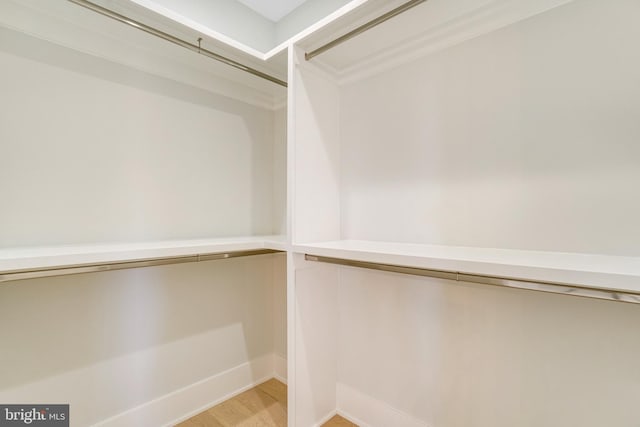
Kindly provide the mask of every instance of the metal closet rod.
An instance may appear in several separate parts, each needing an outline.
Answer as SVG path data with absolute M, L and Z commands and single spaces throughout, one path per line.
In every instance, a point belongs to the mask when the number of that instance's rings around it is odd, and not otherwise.
M 37 269 L 27 269 L 9 272 L 0 274 L 0 282 L 67 275 L 99 272 L 165 265 L 217 260 L 249 256 L 277 253 L 282 252 L 277 250 L 265 249 L 240 251 L 216 253 L 208 253 L 184 256 L 165 257 L 144 259 L 143 260 L 88 264 L 71 265 L 60 267 Z
M 461 272 L 436 270 L 379 263 L 343 259 L 305 254 L 305 260 L 381 271 L 458 281 L 535 291 L 592 298 L 640 304 L 640 293 L 629 291 L 617 291 L 598 288 L 561 283 L 540 281 L 476 274 L 470 274 Z
M 310 52 L 305 53 L 305 58 L 307 61 L 320 54 L 376 26 L 410 9 L 418 5 L 427 1 L 428 0 L 411 0 L 392 10 L 368 22 L 322 46 Z
M 203 48 L 198 45 L 190 43 L 174 36 L 115 12 L 86 0 L 67 0 L 83 7 L 150 34 L 195 52 L 243 71 L 287 88 L 287 82 L 262 72 L 253 68 L 221 55 Z

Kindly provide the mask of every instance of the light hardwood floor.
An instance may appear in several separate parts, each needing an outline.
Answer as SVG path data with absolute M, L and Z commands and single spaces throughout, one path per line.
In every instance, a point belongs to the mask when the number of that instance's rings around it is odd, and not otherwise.
M 178 427 L 287 427 L 287 386 L 275 379 L 271 379 L 257 386 L 203 412 L 179 424 Z M 356 425 L 336 415 L 322 427 L 357 427 Z

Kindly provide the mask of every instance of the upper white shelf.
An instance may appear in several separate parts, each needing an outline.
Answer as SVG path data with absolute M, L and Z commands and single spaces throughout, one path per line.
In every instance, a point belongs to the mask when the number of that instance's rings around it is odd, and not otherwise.
M 262 107 L 272 109 L 280 108 L 286 99 L 286 88 L 269 81 L 238 70 L 224 63 L 216 61 L 67 1 L 7 0 L 0 2 L 0 28 L 4 33 L 1 42 L 9 48 L 36 54 L 41 48 L 50 51 L 51 61 L 68 49 L 80 52 L 130 68 Z M 192 44 L 198 44 L 198 38 L 203 37 L 202 47 L 282 80 L 287 79 L 287 56 L 285 51 L 266 60 L 247 53 L 223 41 L 209 37 L 127 0 L 95 0 L 94 3 Z M 40 48 L 29 39 L 35 38 L 41 40 L 44 45 Z M 46 47 L 47 44 L 58 45 L 61 50 L 52 50 L 56 46 Z M 78 64 L 84 63 L 79 59 L 75 59 Z
M 575 0 L 459 0 L 455 1 L 429 0 L 370 29 L 312 59 L 336 76 L 340 83 L 349 83 L 483 35 L 571 2 Z M 337 18 L 329 25 L 324 26 L 298 42 L 299 46 L 309 52 L 361 25 L 407 2 L 407 0 L 369 1 L 352 12 Z
M 286 250 L 286 244 L 283 236 L 253 236 L 244 237 L 146 242 L 91 245 L 76 245 L 49 247 L 37 247 L 6 249 L 0 249 L 0 274 L 14 271 L 48 269 L 71 266 L 125 262 L 157 258 L 163 258 L 203 254 L 266 249 L 279 250 Z
M 630 257 L 501 249 L 444 246 L 400 243 L 348 240 L 295 245 L 293 251 L 311 255 L 435 270 L 441 270 L 471 274 L 518 279 L 522 280 L 564 284 L 599 289 L 636 293 L 640 292 L 640 258 Z

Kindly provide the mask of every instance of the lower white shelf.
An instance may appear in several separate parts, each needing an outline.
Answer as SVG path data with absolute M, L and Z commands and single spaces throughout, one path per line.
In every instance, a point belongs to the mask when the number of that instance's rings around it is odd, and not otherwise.
M 165 263 L 199 261 L 232 257 L 234 253 L 258 254 L 262 251 L 281 251 L 286 250 L 285 236 L 252 236 L 248 237 L 164 241 L 89 245 L 75 245 L 48 247 L 37 247 L 0 249 L 0 282 L 40 276 L 49 276 L 125 268 L 140 267 Z M 116 263 L 120 266 L 112 268 Z
M 316 257 L 332 258 L 317 260 L 365 268 L 369 262 L 372 268 L 394 271 L 383 266 L 394 266 L 448 273 L 444 278 L 503 286 L 636 303 L 640 303 L 640 258 L 629 257 L 585 254 L 448 246 L 350 240 L 294 245 L 293 251 Z M 339 260 L 355 261 L 350 263 Z

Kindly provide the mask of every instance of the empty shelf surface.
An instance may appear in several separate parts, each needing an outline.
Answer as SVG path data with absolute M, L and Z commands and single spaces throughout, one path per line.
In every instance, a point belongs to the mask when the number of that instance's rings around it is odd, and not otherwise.
M 352 240 L 341 240 L 328 242 L 294 245 L 293 250 L 299 253 L 358 261 L 434 270 L 438 270 L 539 282 L 563 284 L 592 288 L 636 293 L 640 292 L 640 258 L 632 257 L 537 251 L 432 245 Z
M 282 250 L 286 248 L 284 236 L 252 236 L 250 237 L 241 237 L 206 239 L 157 241 L 152 242 L 120 243 L 92 245 L 71 245 L 44 247 L 32 247 L 0 249 L 0 273 L 24 270 L 49 269 L 73 265 L 79 265 L 124 262 L 148 259 L 189 256 L 212 253 L 259 250 L 263 249 Z

